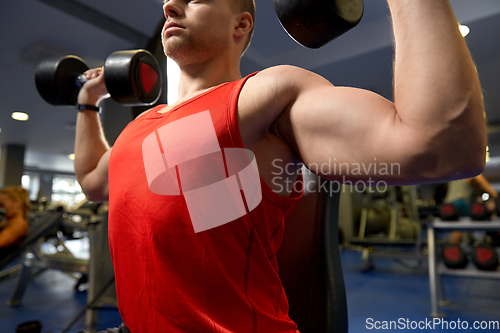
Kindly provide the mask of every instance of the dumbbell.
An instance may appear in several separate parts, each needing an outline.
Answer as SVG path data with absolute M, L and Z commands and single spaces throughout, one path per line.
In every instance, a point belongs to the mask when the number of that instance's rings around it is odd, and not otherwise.
M 476 202 L 472 204 L 471 209 L 471 219 L 477 221 L 482 221 L 491 219 L 491 213 L 488 209 L 485 203 L 480 203 Z
M 273 0 L 274 9 L 282 26 L 293 39 L 302 45 L 311 48 L 319 48 L 334 39 L 356 26 L 362 19 L 364 8 L 363 0 Z
M 468 263 L 468 259 L 465 251 L 459 245 L 451 244 L 444 244 L 442 247 L 442 255 L 444 264 L 449 268 L 454 269 L 462 269 L 466 267 Z
M 499 265 L 499 258 L 494 248 L 486 244 L 482 244 L 474 247 L 471 254 L 472 259 L 476 267 L 480 270 L 495 271 Z
M 443 204 L 439 209 L 439 213 L 441 220 L 446 221 L 457 221 L 459 218 L 459 214 L 458 210 L 455 205 L 454 205 L 450 203 L 446 203 L 448 204 Z
M 158 62 L 147 50 L 128 50 L 114 52 L 106 59 L 104 67 L 104 78 L 106 87 L 112 98 L 119 103 L 126 105 L 150 105 L 156 102 L 161 95 L 163 80 Z M 83 73 L 89 69 L 85 62 L 80 57 L 70 55 L 60 58 L 53 58 L 42 61 L 37 67 L 35 73 L 35 81 L 38 92 L 44 100 L 53 105 L 59 105 L 74 106 L 77 102 L 77 96 L 83 84 L 87 81 Z

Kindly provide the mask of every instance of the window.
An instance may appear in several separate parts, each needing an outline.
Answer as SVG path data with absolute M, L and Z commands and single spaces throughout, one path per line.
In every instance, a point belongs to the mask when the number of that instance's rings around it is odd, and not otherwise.
M 21 179 L 21 183 L 22 187 L 29 191 L 29 199 L 32 201 L 36 201 L 38 197 L 38 195 L 40 188 L 40 178 L 39 174 L 29 172 L 25 172 L 27 173 L 24 173 Z
M 167 83 L 168 87 L 167 92 L 167 103 L 170 105 L 174 104 L 178 98 L 178 84 L 180 76 L 180 69 L 178 65 L 172 59 L 167 57 Z
M 61 176 L 55 175 L 52 181 L 52 189 L 51 204 L 55 205 L 59 204 L 65 206 L 70 209 L 78 203 L 85 199 L 85 195 L 84 195 L 80 186 L 75 177 L 67 176 Z

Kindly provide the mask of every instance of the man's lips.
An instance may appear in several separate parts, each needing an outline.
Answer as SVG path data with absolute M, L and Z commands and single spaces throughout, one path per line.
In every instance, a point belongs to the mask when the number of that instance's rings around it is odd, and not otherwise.
M 180 29 L 185 29 L 185 27 L 181 25 L 174 22 L 169 22 L 171 23 L 167 23 L 164 28 L 164 34 L 166 34 L 166 33 Z

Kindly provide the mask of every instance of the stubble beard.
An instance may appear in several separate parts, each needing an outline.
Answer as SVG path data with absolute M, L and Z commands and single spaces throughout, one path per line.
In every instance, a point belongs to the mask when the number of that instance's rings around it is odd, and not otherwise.
M 165 55 L 175 61 L 180 66 L 187 65 L 191 63 L 196 63 L 203 62 L 218 55 L 222 51 L 227 48 L 227 45 L 223 38 L 215 39 L 217 38 L 212 38 L 209 40 L 202 38 L 195 39 L 191 36 L 184 36 L 180 38 L 176 36 L 172 36 L 166 41 L 162 41 Z

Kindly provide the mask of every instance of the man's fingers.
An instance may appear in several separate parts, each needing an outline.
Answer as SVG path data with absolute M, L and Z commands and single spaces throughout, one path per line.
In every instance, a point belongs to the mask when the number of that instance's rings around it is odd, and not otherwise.
M 104 69 L 102 68 L 96 68 L 88 70 L 87 71 L 83 73 L 87 79 L 88 80 L 96 78 L 102 73 L 103 73 Z

